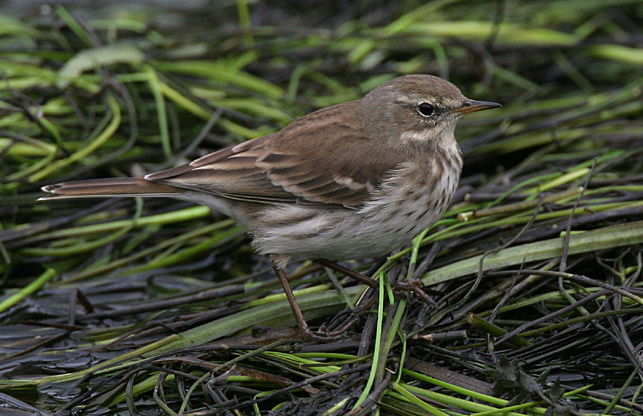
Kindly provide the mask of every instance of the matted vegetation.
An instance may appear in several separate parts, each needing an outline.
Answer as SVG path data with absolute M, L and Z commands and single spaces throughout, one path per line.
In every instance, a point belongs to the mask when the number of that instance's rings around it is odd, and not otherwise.
M 639 1 L 439 2 L 395 7 L 370 7 L 360 20 L 359 6 L 344 5 L 324 15 L 324 5 L 302 13 L 269 10 L 260 25 L 251 25 L 245 0 L 220 12 L 238 14 L 238 22 L 191 27 L 189 13 L 178 29 L 161 25 L 166 14 L 104 9 L 81 15 L 59 7 L 26 19 L 0 17 L 0 175 L 0 251 L 3 295 L 0 301 L 0 406 L 20 414 L 259 414 L 433 414 L 642 414 L 643 292 L 640 279 L 643 266 L 643 7 Z M 430 73 L 450 78 L 468 97 L 502 102 L 505 108 L 468 117 L 458 130 L 466 166 L 454 206 L 439 223 L 404 250 L 386 258 L 346 265 L 381 279 L 379 294 L 309 262 L 288 270 L 302 309 L 313 324 L 334 328 L 353 323 L 345 339 L 325 344 L 297 341 L 290 309 L 266 260 L 254 254 L 241 227 L 206 208 L 168 199 L 127 199 L 36 202 L 40 186 L 61 180 L 136 175 L 170 167 L 217 149 L 278 130 L 297 117 L 320 107 L 357 98 L 383 82 L 403 73 Z M 411 295 L 393 300 L 388 283 L 414 277 L 423 280 L 434 302 L 428 305 Z M 371 303 L 370 309 L 353 315 L 350 308 Z

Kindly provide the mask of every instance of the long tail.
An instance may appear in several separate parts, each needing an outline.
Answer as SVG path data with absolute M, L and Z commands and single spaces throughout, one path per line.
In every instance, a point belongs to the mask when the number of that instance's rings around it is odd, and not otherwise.
M 180 195 L 184 192 L 182 189 L 168 185 L 163 184 L 141 178 L 112 178 L 106 179 L 85 180 L 66 182 L 45 186 L 40 189 L 51 194 L 38 199 L 41 200 L 98 197 L 132 197 L 137 196 L 170 197 L 176 197 Z

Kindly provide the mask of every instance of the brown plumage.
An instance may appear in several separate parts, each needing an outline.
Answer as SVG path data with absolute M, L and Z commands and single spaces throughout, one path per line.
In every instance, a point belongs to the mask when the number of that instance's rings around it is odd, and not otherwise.
M 315 337 L 302 317 L 282 270 L 289 261 L 309 258 L 332 260 L 355 259 L 383 255 L 409 242 L 418 233 L 436 222 L 447 207 L 456 188 L 462 165 L 461 153 L 454 137 L 455 124 L 461 114 L 497 107 L 496 103 L 469 100 L 451 83 L 430 75 L 411 75 L 395 79 L 378 87 L 361 99 L 319 110 L 297 120 L 279 132 L 214 152 L 185 165 L 138 178 L 104 179 L 61 183 L 44 187 L 49 199 L 104 196 L 164 196 L 187 200 L 210 206 L 236 219 L 247 227 L 253 238 L 253 244 L 261 253 L 270 255 L 304 335 Z

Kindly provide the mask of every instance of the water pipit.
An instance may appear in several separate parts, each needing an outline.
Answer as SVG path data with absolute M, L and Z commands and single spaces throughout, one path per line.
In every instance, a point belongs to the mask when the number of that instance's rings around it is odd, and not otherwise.
M 246 227 L 252 237 L 252 244 L 262 254 L 269 255 L 303 335 L 309 338 L 322 339 L 333 334 L 319 334 L 309 329 L 290 287 L 284 269 L 290 262 L 306 259 L 323 259 L 326 266 L 341 260 L 369 258 L 384 255 L 407 244 L 420 232 L 435 223 L 445 211 L 456 189 L 462 168 L 462 156 L 454 135 L 457 120 L 464 114 L 499 107 L 498 103 L 468 99 L 451 83 L 431 75 L 407 75 L 381 85 L 360 99 L 318 110 L 297 120 L 278 132 L 214 152 L 181 166 L 137 178 L 119 178 L 76 181 L 44 186 L 43 190 L 51 194 L 43 199 L 138 196 L 171 197 L 206 205 L 233 218 Z

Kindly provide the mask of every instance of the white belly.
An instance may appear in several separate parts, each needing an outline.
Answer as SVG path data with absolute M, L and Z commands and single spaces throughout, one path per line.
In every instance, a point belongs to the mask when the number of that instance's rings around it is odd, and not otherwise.
M 413 238 L 422 231 L 435 223 L 445 211 L 456 188 L 460 172 L 451 171 L 437 178 L 429 172 L 420 172 L 428 178 L 424 187 L 412 187 L 406 178 L 413 177 L 419 172 L 404 172 L 397 181 L 385 182 L 378 194 L 362 208 L 355 210 L 343 208 L 320 210 L 319 208 L 293 205 L 278 205 L 266 210 L 262 216 L 261 224 L 281 224 L 273 227 L 258 227 L 253 230 L 254 238 L 253 244 L 262 254 L 276 254 L 295 260 L 322 258 L 330 260 L 342 260 L 367 258 L 385 255 L 398 248 L 408 245 Z

